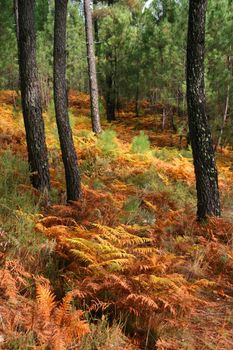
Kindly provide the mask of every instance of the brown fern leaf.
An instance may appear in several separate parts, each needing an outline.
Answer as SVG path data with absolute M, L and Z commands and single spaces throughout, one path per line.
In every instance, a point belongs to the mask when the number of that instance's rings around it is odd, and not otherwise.
M 108 277 L 109 279 L 112 283 L 114 288 L 119 288 L 124 291 L 131 293 L 132 288 L 123 276 L 119 276 L 115 274 L 109 274 Z
M 76 221 L 71 217 L 61 217 L 53 216 L 49 216 L 40 220 L 40 222 L 44 227 L 48 228 L 54 226 L 60 225 L 67 226 L 74 226 L 76 225 Z
M 38 309 L 39 315 L 43 318 L 44 322 L 49 322 L 50 320 L 51 314 L 53 310 L 56 305 L 55 299 L 55 295 L 47 288 L 40 284 L 38 284 L 36 290 L 36 296 Z
M 153 299 L 146 295 L 131 293 L 133 294 L 129 294 L 126 299 L 126 304 L 131 303 L 136 306 L 137 309 L 141 311 L 138 312 L 145 311 L 145 309 L 150 310 L 150 312 L 156 311 L 158 308 L 158 306 Z
M 0 287 L 4 292 L 5 297 L 11 302 L 14 303 L 16 303 L 17 299 L 18 288 L 17 287 L 15 278 L 13 278 L 12 274 L 6 269 L 4 269 L 0 271 Z
M 67 321 L 67 317 L 68 317 L 71 311 L 71 304 L 70 304 L 73 298 L 73 297 L 72 293 L 67 293 L 65 297 L 63 298 L 61 303 L 57 308 L 55 312 L 55 321 L 56 325 L 60 327 L 63 324 Z

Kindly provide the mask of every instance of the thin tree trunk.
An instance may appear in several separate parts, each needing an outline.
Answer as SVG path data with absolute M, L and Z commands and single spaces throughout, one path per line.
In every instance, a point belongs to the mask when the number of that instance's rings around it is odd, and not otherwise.
M 19 19 L 18 4 L 18 0 L 14 0 L 14 7 L 15 23 L 15 29 L 17 42 L 19 42 Z
M 139 117 L 139 82 L 140 74 L 138 70 L 137 74 L 136 85 L 135 101 L 135 113 L 136 117 Z
M 216 151 L 220 145 L 221 146 L 222 137 L 225 124 L 227 119 L 228 113 L 229 103 L 229 99 L 230 85 L 228 85 L 227 88 L 227 92 L 225 108 L 222 124 L 220 132 L 216 146 Z
M 97 16 L 94 16 L 94 29 L 95 45 L 95 53 L 97 57 L 99 57 L 100 51 L 100 46 L 99 33 L 99 29 L 98 20 Z M 97 0 L 93 0 L 93 4 L 94 6 L 97 5 L 98 1 Z
M 35 0 L 18 0 L 18 18 L 19 28 L 18 39 L 19 65 L 21 89 L 21 94 L 23 114 L 26 133 L 29 165 L 31 173 L 31 181 L 34 187 L 46 193 L 50 188 L 50 181 L 47 150 L 45 139 L 45 135 L 44 124 L 42 115 L 41 98 L 36 61 L 36 40 L 34 16 Z
M 106 106 L 107 122 L 111 122 L 116 120 L 116 113 L 115 115 L 116 107 L 116 96 L 114 76 L 115 70 L 113 63 L 114 58 L 113 57 L 113 50 L 110 48 L 106 55 L 107 62 L 109 63 L 109 70 L 107 67 L 106 78 Z M 107 0 L 108 6 L 112 6 L 114 4 L 114 0 Z
M 205 20 L 207 4 L 207 0 L 189 0 L 189 20 L 188 31 L 187 54 L 187 97 L 189 121 L 189 125 L 190 137 L 193 154 L 196 181 L 197 197 L 197 218 L 201 221 L 209 216 L 220 216 L 220 205 L 218 183 L 218 177 L 211 134 L 205 107 L 204 76 L 204 59 L 205 37 Z
M 92 17 L 90 4 L 90 0 L 84 0 L 85 27 L 86 33 L 87 56 L 88 64 L 89 81 L 90 89 L 91 109 L 92 129 L 94 133 L 99 134 L 101 131 L 101 127 L 99 114 L 98 95 L 98 87 L 97 82 L 96 67 L 94 49 L 93 31 L 92 24 Z
M 162 131 L 166 130 L 165 129 L 166 117 L 166 111 L 165 107 L 163 107 L 162 120 Z
M 107 118 L 108 122 L 112 122 L 112 121 L 116 120 L 115 113 L 116 105 L 116 101 L 114 85 L 113 76 L 113 68 L 112 57 L 112 53 L 109 53 L 108 58 L 109 63 L 110 67 L 109 71 L 107 71 L 106 76 L 106 108 Z
M 63 160 L 65 171 L 67 194 L 67 200 L 76 200 L 81 196 L 80 183 L 80 178 L 77 163 L 77 157 L 73 142 L 72 133 L 69 121 L 68 110 L 68 98 L 66 80 L 66 32 L 67 6 L 68 0 L 55 0 L 55 13 L 54 36 L 54 98 L 56 118 Z

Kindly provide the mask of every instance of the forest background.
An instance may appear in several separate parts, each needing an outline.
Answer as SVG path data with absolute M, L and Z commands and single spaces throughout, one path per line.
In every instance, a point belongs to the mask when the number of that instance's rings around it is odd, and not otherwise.
M 213 218 L 203 225 L 196 222 L 195 207 L 196 203 L 195 184 L 191 149 L 187 144 L 186 65 L 188 2 L 181 0 L 124 0 L 94 1 L 93 15 L 101 123 L 104 131 L 97 138 L 91 130 L 89 85 L 83 3 L 79 1 L 69 1 L 67 33 L 67 80 L 70 106 L 69 114 L 82 182 L 82 198 L 66 205 L 65 182 L 55 118 L 52 92 L 53 80 L 54 1 L 36 0 L 37 59 L 51 175 L 50 205 L 44 208 L 40 194 L 30 183 L 25 136 L 20 103 L 18 59 L 13 4 L 6 0 L 1 0 L 0 89 L 1 113 L 0 192 L 1 196 L 0 213 L 1 224 L 0 231 L 1 263 L 0 278 L 0 311 L 2 317 L 0 327 L 0 345 L 4 349 L 99 349 L 156 349 L 161 350 L 232 349 L 233 298 L 232 207 L 233 190 L 232 159 L 233 54 L 232 50 L 233 4 L 231 0 L 208 0 L 206 35 L 205 75 L 207 111 L 216 148 L 223 218 Z

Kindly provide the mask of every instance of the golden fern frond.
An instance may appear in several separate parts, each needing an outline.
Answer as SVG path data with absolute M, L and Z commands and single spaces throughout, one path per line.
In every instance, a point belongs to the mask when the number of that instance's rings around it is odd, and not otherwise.
M 95 263 L 95 259 L 93 255 L 89 254 L 86 252 L 81 251 L 76 249 L 71 249 L 71 252 L 73 252 L 75 256 L 76 257 L 83 262 L 88 265 L 91 264 Z
M 44 321 L 47 322 L 49 321 L 51 314 L 53 310 L 56 305 L 55 299 L 55 295 L 47 288 L 43 286 L 40 284 L 38 284 L 36 290 L 36 296 L 39 314 L 43 317 Z
M 116 232 L 116 230 L 110 227 L 98 224 L 93 224 L 93 226 L 97 227 L 101 233 L 102 237 L 103 237 L 113 243 L 117 243 L 116 242 L 120 243 L 120 240 Z
M 135 259 L 135 256 L 126 252 L 122 250 L 119 250 L 115 252 L 108 253 L 101 255 L 101 258 L 107 261 L 112 260 L 125 258 L 126 259 Z
M 113 259 L 104 261 L 100 263 L 89 265 L 89 269 L 90 268 L 94 270 L 99 268 L 100 267 L 105 267 L 111 271 L 123 271 L 125 267 L 129 262 L 129 259 L 121 258 L 117 259 Z
M 133 247 L 132 250 L 133 253 L 139 254 L 146 257 L 151 256 L 151 254 L 156 253 L 158 253 L 159 250 L 153 247 Z
M 61 303 L 57 308 L 55 314 L 55 321 L 56 325 L 60 326 L 66 321 L 67 315 L 69 315 L 71 311 L 71 304 L 70 304 L 73 298 L 73 294 L 71 293 L 67 293 L 64 298 L 63 298 Z
M 94 243 L 90 240 L 89 240 L 82 238 L 70 238 L 65 240 L 67 241 L 74 244 L 81 250 L 87 252 L 91 254 L 92 252 L 95 248 L 95 243 Z
M 126 245 L 134 245 L 148 243 L 152 242 L 151 238 L 142 237 L 132 234 L 126 231 L 123 226 L 118 226 L 115 228 L 110 227 L 98 224 L 93 225 L 95 226 L 100 230 L 103 237 L 109 241 L 115 243 L 117 243 L 122 247 Z
M 100 236 L 97 235 L 95 238 L 99 243 L 98 247 L 97 245 L 98 250 L 104 253 L 107 252 L 105 253 L 112 252 L 116 252 L 120 249 L 118 248 L 105 239 Z

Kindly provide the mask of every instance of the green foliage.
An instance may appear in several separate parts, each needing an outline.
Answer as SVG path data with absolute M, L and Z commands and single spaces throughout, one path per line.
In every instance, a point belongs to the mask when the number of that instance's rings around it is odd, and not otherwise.
M 196 193 L 194 188 L 192 187 L 187 186 L 184 182 L 177 181 L 172 185 L 166 188 L 169 194 L 169 197 L 173 200 L 180 206 L 190 205 L 190 206 L 194 207 L 196 202 Z
M 143 154 L 149 151 L 150 149 L 150 142 L 148 136 L 143 132 L 145 131 L 140 131 L 140 133 L 138 136 L 134 137 L 132 142 L 131 151 L 133 153 L 139 153 Z
M 179 150 L 176 148 L 170 148 L 162 147 L 164 148 L 157 149 L 152 152 L 153 156 L 157 158 L 165 161 L 169 161 L 179 157 L 190 158 L 192 158 L 192 153 L 191 149 L 185 149 Z
M 115 152 L 116 152 L 118 148 L 118 144 L 116 142 L 116 132 L 113 130 L 109 129 L 104 131 L 100 134 L 98 141 L 98 145 L 103 153 L 105 155 L 109 156 L 113 156 Z
M 27 333 L 19 335 L 19 334 L 14 337 L 7 342 L 7 344 L 4 344 L 8 347 L 6 348 L 5 346 L 4 349 L 18 350 L 33 349 L 37 344 L 35 337 L 35 334 L 32 332 L 27 332 Z
M 102 318 L 102 319 L 90 324 L 90 333 L 83 337 L 81 344 L 81 350 L 109 350 L 110 348 L 119 349 L 125 349 L 129 343 L 129 341 L 124 335 L 121 326 L 115 323 L 110 327 L 109 323 L 106 318 Z M 133 347 L 130 348 L 133 350 Z
M 142 173 L 130 176 L 128 176 L 126 180 L 128 184 L 132 184 L 137 187 L 144 190 L 145 192 L 149 192 L 154 191 L 156 192 L 164 190 L 165 186 L 163 182 L 156 171 L 154 167 L 151 167 L 150 169 Z
M 130 197 L 126 203 L 125 203 L 123 207 L 125 211 L 130 212 L 135 212 L 139 209 L 141 202 L 141 200 L 136 197 Z
M 0 157 L 0 195 L 1 199 L 0 208 L 0 214 L 1 228 L 7 232 L 7 241 L 6 243 L 13 251 L 26 248 L 30 251 L 37 251 L 39 249 L 39 244 L 44 241 L 44 237 L 34 231 L 35 219 L 38 213 L 39 209 L 37 204 L 38 200 L 33 193 L 33 191 L 29 183 L 29 175 L 27 162 L 16 156 L 9 151 L 4 153 Z
M 99 190 L 103 190 L 105 187 L 104 183 L 99 179 L 97 178 L 95 178 L 93 182 L 93 188 Z
M 13 4 L 11 1 L 5 0 L 1 0 L 0 23 L 1 23 L 0 38 L 1 45 L 0 48 L 0 89 L 13 89 L 17 87 L 18 83 L 18 77 L 17 54 L 17 47 L 15 31 L 14 19 L 14 15 L 12 10 Z

